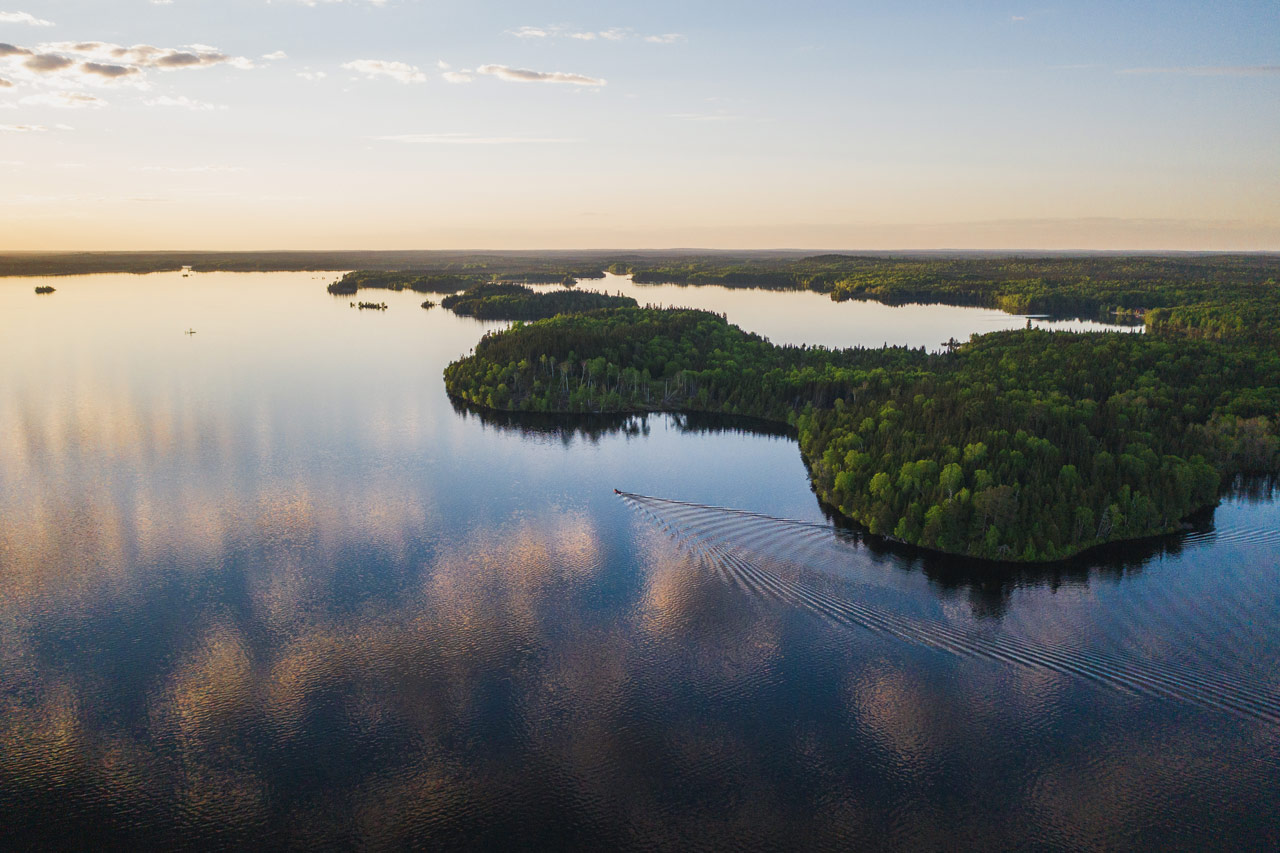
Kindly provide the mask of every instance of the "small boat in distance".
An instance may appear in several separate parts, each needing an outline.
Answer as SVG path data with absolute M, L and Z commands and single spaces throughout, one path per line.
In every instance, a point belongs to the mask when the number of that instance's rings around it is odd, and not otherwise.
M 54 287 L 45 285 L 47 286 L 38 286 L 34 288 L 36 294 L 50 294 L 56 291 Z
M 192 328 L 190 328 L 183 333 L 188 336 L 196 334 L 196 331 Z

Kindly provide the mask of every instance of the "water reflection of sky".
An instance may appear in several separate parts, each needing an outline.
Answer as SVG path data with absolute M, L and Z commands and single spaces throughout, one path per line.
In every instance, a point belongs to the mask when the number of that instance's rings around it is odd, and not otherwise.
M 773 291 L 713 286 L 635 285 L 628 276 L 606 275 L 604 280 L 581 280 L 579 288 L 632 296 L 642 305 L 649 304 L 698 308 L 727 314 L 729 320 L 746 330 L 763 335 L 778 344 L 806 344 L 832 347 L 902 345 L 940 351 L 951 338 L 966 342 L 970 335 L 1025 327 L 1029 320 L 1034 327 L 1067 331 L 1138 330 L 1142 327 L 1124 327 L 1087 320 L 1057 320 L 1008 314 L 994 309 L 917 305 L 889 306 L 874 302 L 832 301 L 828 295 L 807 291 Z
M 59 280 L 53 297 L 33 298 L 30 280 L 0 280 L 0 800 L 5 847 L 75 837 L 161 843 L 503 843 L 681 847 L 1014 846 L 1190 846 L 1229 839 L 1254 848 L 1275 841 L 1280 736 L 1265 722 L 1109 688 L 1064 672 L 955 655 L 831 621 L 715 575 L 672 534 L 627 508 L 612 487 L 823 523 L 793 441 L 653 417 L 636 430 L 537 432 L 455 411 L 442 396 L 441 366 L 472 346 L 485 326 L 419 307 L 420 296 L 388 293 L 389 312 L 358 312 L 323 293 L 324 276 L 285 275 L 109 276 Z M 1278 697 L 1276 503 L 1239 498 L 1180 546 L 1054 572 L 987 579 L 921 557 L 853 545 L 822 561 L 767 529 L 758 545 L 808 563 L 794 571 L 815 589 L 933 624 L 1087 654 L 1133 656 L 1185 675 L 1210 669 Z M 982 327 L 960 323 L 920 334 L 962 337 Z M 748 316 L 754 293 L 719 309 Z

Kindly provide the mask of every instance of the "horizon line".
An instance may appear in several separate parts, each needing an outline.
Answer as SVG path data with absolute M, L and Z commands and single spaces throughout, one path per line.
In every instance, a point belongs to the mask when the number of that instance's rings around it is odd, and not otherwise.
M 666 247 L 556 248 L 501 248 L 491 247 L 374 249 L 368 248 L 293 248 L 247 249 L 206 248 L 164 249 L 20 249 L 0 248 L 0 254 L 56 255 L 128 254 L 268 254 L 415 253 L 569 253 L 592 254 L 676 252 L 681 253 L 764 253 L 769 252 L 803 254 L 867 254 L 876 255 L 916 253 L 989 254 L 1056 254 L 1164 255 L 1181 254 L 1210 255 L 1280 255 L 1280 247 L 1264 249 L 1224 249 L 1202 248 L 1162 249 L 1041 248 L 1029 247 L 995 248 L 966 248 L 954 247 L 875 249 L 865 248 L 812 248 L 776 246 L 755 248 L 730 248 L 687 246 Z

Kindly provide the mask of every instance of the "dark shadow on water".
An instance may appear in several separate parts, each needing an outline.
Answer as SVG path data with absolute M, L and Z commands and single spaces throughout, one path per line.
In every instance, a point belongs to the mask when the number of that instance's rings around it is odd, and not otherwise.
M 859 544 L 885 565 L 907 572 L 918 571 L 942 590 L 967 593 L 974 615 L 999 618 L 1006 614 L 1013 591 L 1020 588 L 1045 587 L 1055 591 L 1060 588 L 1086 585 L 1097 580 L 1116 582 L 1139 573 L 1154 560 L 1181 555 L 1190 539 L 1202 540 L 1214 536 L 1216 507 L 1206 508 L 1185 519 L 1180 530 L 1169 534 L 1104 544 L 1064 560 L 1042 563 L 998 562 L 938 552 L 871 534 L 833 508 L 819 501 L 822 511 L 842 539 Z M 1251 492 L 1259 503 L 1274 497 L 1274 484 L 1271 491 Z
M 606 437 L 617 435 L 628 437 L 649 435 L 653 419 L 668 419 L 680 432 L 704 434 L 733 433 L 793 439 L 794 433 L 787 427 L 773 422 L 747 417 L 702 413 L 649 414 L 645 413 L 617 414 L 554 414 L 504 411 L 483 409 L 461 400 L 450 398 L 455 412 L 465 419 L 475 418 L 485 427 L 518 434 L 524 438 L 558 440 L 568 447 L 577 438 L 594 444 Z

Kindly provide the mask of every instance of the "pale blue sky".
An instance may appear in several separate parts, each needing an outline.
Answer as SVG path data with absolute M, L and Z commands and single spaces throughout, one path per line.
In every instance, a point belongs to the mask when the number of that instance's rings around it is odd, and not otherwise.
M 848 2 L 448 3 L 423 0 L 271 0 L 0 0 L 0 108 L 0 248 L 424 248 L 651 247 L 1280 249 L 1280 7 L 1270 2 Z

